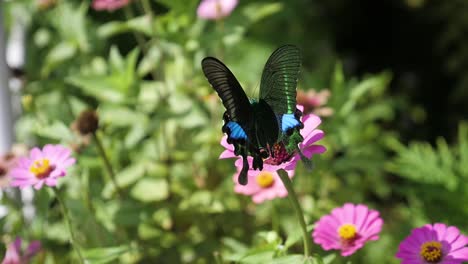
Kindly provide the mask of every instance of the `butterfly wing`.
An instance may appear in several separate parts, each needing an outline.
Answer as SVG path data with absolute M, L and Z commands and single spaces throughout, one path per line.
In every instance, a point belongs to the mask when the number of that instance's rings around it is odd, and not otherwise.
M 296 90 L 297 82 L 301 65 L 301 58 L 300 51 L 295 45 L 284 45 L 275 50 L 271 55 L 265 65 L 261 79 L 260 90 L 260 98 L 266 101 L 277 115 L 288 114 L 294 114 L 296 109 Z
M 222 62 L 215 58 L 211 57 L 207 57 L 202 60 L 202 68 L 206 77 L 221 99 L 223 104 L 225 107 L 230 120 L 237 123 L 245 130 L 251 118 L 251 106 L 249 100 L 241 86 L 233 74 Z
M 248 136 L 251 134 L 252 114 L 252 108 L 249 100 L 241 86 L 233 74 L 222 62 L 215 58 L 211 57 L 207 57 L 202 60 L 202 69 L 209 82 L 217 93 L 226 109 L 224 116 L 225 123 L 222 131 L 227 133 L 228 137 L 227 141 L 234 145 L 236 155 L 241 155 L 243 159 L 243 166 L 238 178 L 239 183 L 243 185 L 247 185 L 247 172 L 249 168 L 247 157 L 252 151 L 251 146 L 256 145 L 252 143 Z M 260 165 L 253 167 L 261 167 L 261 163 Z M 254 154 L 257 156 L 260 154 Z

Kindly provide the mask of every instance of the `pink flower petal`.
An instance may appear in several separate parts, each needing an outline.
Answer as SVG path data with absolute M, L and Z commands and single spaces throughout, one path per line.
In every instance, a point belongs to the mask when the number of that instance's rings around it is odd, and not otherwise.
M 211 19 L 216 20 L 227 16 L 231 13 L 238 3 L 238 0 L 202 0 L 198 7 L 197 12 L 198 17 L 205 19 Z

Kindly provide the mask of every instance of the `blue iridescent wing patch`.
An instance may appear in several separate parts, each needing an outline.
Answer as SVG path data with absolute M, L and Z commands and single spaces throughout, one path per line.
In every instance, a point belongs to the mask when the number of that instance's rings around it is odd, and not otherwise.
M 286 133 L 288 130 L 293 129 L 301 125 L 301 122 L 296 118 L 295 114 L 283 114 L 281 120 L 281 128 L 283 133 Z
M 242 139 L 247 140 L 247 135 L 240 125 L 238 123 L 231 121 L 229 121 L 226 125 L 230 130 L 230 137 L 234 139 Z

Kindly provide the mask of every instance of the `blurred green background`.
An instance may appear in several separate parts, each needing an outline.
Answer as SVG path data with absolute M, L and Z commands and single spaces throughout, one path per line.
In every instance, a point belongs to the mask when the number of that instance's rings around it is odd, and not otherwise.
M 230 16 L 218 21 L 202 20 L 195 15 L 199 0 L 160 0 L 132 2 L 128 7 L 111 12 L 93 10 L 87 1 L 59 0 L 49 6 L 41 6 L 33 0 L 16 0 L 2 3 L 7 33 L 20 18 L 26 29 L 26 62 L 24 68 L 13 70 L 25 83 L 21 90 L 23 111 L 15 126 L 17 141 L 33 146 L 49 143 L 65 143 L 74 147 L 78 161 L 71 176 L 62 181 L 61 191 L 66 194 L 75 225 L 82 232 L 78 239 L 89 257 L 99 263 L 275 263 L 272 259 L 302 252 L 298 227 L 287 199 L 278 199 L 255 206 L 248 197 L 234 193 L 232 176 L 235 171 L 232 160 L 219 160 L 223 106 L 201 72 L 200 62 L 204 56 L 215 56 L 227 64 L 251 97 L 257 93 L 262 69 L 270 53 L 279 46 L 288 43 L 297 45 L 303 51 L 303 64 L 298 90 L 329 90 L 331 94 L 325 105 L 333 110 L 333 115 L 322 116 L 321 128 L 327 134 L 321 142 L 329 150 L 323 155 L 315 157 L 316 169 L 309 173 L 299 164 L 294 182 L 309 225 L 344 202 L 361 203 L 380 211 L 385 223 L 380 239 L 369 244 L 349 258 L 323 251 L 315 244 L 312 251 L 326 258 L 325 263 L 398 263 L 394 256 L 402 239 L 414 228 L 427 223 L 440 222 L 457 226 L 466 234 L 468 229 L 468 127 L 466 123 L 468 95 L 468 51 L 466 47 L 468 27 L 468 1 L 387 0 L 383 1 L 296 0 L 282 1 L 241 0 Z M 72 255 L 58 207 L 47 189 L 34 193 L 35 216 L 30 220 L 22 214 L 22 202 L 13 196 L 4 195 L 1 202 L 11 210 L 0 221 L 0 228 L 5 237 L 17 235 L 42 241 L 45 250 L 35 259 L 39 263 L 70 263 Z M 74 132 L 70 126 L 80 112 L 89 108 L 97 109 L 100 120 L 100 136 L 126 196 L 117 196 L 98 156 L 98 149 Z

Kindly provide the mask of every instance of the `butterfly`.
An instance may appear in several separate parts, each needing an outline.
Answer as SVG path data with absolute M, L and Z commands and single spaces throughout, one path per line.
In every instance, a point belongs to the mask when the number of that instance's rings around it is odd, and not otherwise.
M 243 185 L 247 185 L 247 172 L 249 168 L 247 157 L 251 155 L 253 159 L 252 168 L 262 170 L 264 159 L 276 160 L 278 164 L 290 157 L 297 150 L 303 161 L 308 163 L 308 159 L 303 155 L 298 146 L 303 139 L 299 131 L 303 128 L 303 124 L 300 120 L 302 113 L 296 106 L 296 87 L 301 65 L 301 56 L 300 51 L 295 45 L 284 45 L 275 50 L 270 56 L 265 65 L 262 74 L 258 99 L 249 99 L 232 72 L 219 60 L 213 57 L 207 57 L 202 60 L 201 65 L 205 76 L 220 98 L 226 110 L 223 116 L 224 124 L 221 130 L 228 135 L 227 142 L 233 145 L 235 155 L 241 156 L 243 160 L 243 166 L 238 178 L 238 182 Z

